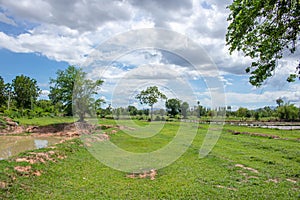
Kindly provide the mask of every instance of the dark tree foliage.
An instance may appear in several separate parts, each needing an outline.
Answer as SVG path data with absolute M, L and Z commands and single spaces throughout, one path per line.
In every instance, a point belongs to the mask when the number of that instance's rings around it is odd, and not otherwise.
M 282 105 L 277 108 L 277 113 L 280 120 L 289 121 L 295 121 L 298 117 L 299 110 L 295 105 L 286 103 L 287 104 Z
M 181 107 L 181 103 L 179 99 L 173 98 L 172 99 L 168 99 L 165 104 L 167 112 L 173 117 L 178 114 L 179 114 L 181 110 L 180 111 Z
M 279 60 L 284 57 L 296 52 L 297 46 L 299 42 L 300 20 L 300 0 L 234 0 L 232 4 L 229 7 L 231 12 L 228 18 L 230 22 L 226 37 L 227 44 L 231 53 L 236 50 L 242 52 L 254 60 L 250 66 L 246 68 L 246 72 L 251 74 L 249 81 L 253 86 L 260 86 L 268 78 L 272 76 Z M 300 62 L 299 65 L 295 66 L 296 71 L 287 78 L 287 81 L 292 82 L 300 75 Z
M 3 79 L 0 75 L 0 106 L 4 105 L 6 100 L 5 89 L 6 87 Z
M 186 102 L 183 102 L 181 105 L 181 113 L 185 119 L 186 117 L 187 119 L 187 113 L 189 106 L 190 105 Z
M 22 109 L 28 109 L 32 108 L 32 106 L 36 101 L 41 91 L 37 85 L 37 81 L 35 79 L 22 75 L 20 76 L 15 76 L 17 77 L 13 80 L 12 81 L 12 86 L 14 95 L 14 99 L 16 103 L 17 107 L 21 108 Z
M 81 68 L 77 68 L 73 66 L 69 66 L 66 70 L 57 70 L 57 79 L 50 79 L 50 84 L 51 84 L 49 97 L 54 104 L 59 103 L 63 103 L 66 114 L 71 116 L 73 113 L 78 115 L 80 119 L 78 120 L 83 121 L 86 114 L 91 114 L 90 111 L 95 110 L 95 107 L 98 107 L 101 102 L 100 100 L 96 100 L 91 97 L 96 94 L 98 90 L 104 81 L 100 80 L 93 81 L 93 80 L 86 79 L 86 74 Z M 91 107 L 94 106 L 94 109 Z
M 71 116 L 72 114 L 72 95 L 75 82 L 77 76 L 79 72 L 78 71 L 74 66 L 70 66 L 65 70 L 59 70 L 56 72 L 57 78 L 55 79 L 50 78 L 50 84 L 53 86 L 50 86 L 50 92 L 49 97 L 51 101 L 55 104 L 58 103 L 62 103 L 64 106 L 64 111 L 65 111 L 67 115 Z
M 128 108 L 127 109 L 131 117 L 132 116 L 136 116 L 138 112 L 138 109 L 134 106 L 130 106 L 132 105 L 128 106 Z

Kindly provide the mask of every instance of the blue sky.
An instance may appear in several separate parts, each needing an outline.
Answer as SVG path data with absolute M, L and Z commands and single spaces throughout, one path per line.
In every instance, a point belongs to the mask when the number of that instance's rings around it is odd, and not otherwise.
M 291 84 L 285 81 L 289 73 L 294 72 L 297 60 L 293 57 L 287 57 L 278 63 L 278 68 L 272 78 L 259 88 L 255 88 L 248 83 L 249 75 L 244 72 L 246 67 L 251 63 L 250 59 L 237 52 L 230 55 L 225 44 L 225 36 L 228 23 L 226 19 L 229 12 L 226 6 L 230 4 L 230 0 L 219 1 L 215 0 L 174 0 L 167 3 L 158 0 L 148 1 L 133 0 L 117 1 L 91 1 L 76 0 L 71 4 L 64 1 L 54 1 L 38 0 L 33 2 L 28 0 L 12 1 L 0 1 L 0 74 L 6 82 L 10 82 L 15 76 L 22 74 L 35 78 L 44 92 L 41 98 L 45 98 L 49 90 L 49 77 L 55 77 L 55 72 L 59 69 L 64 69 L 69 65 L 81 66 L 86 70 L 93 70 L 91 77 L 105 79 L 101 94 L 106 100 L 120 106 L 135 102 L 127 98 L 148 85 L 156 84 L 172 97 L 177 97 L 187 101 L 192 105 L 196 105 L 196 99 L 206 106 L 211 106 L 211 100 L 218 96 L 211 96 L 214 91 L 205 84 L 205 80 L 212 78 L 222 84 L 225 97 L 225 104 L 237 108 L 241 106 L 252 109 L 269 105 L 274 107 L 276 99 L 280 97 L 299 106 L 300 92 L 299 81 Z M 184 48 L 185 59 L 175 54 L 184 42 L 179 40 L 172 41 L 159 31 L 160 38 L 145 34 L 141 36 L 133 36 L 127 33 L 135 29 L 137 33 L 144 28 L 168 30 L 182 35 L 186 40 L 190 40 L 200 48 L 197 52 L 192 52 L 191 48 Z M 161 41 L 171 43 L 164 46 L 168 51 L 147 47 L 148 40 Z M 105 57 L 116 46 L 121 49 L 126 48 L 131 50 L 115 57 Z M 186 57 L 195 62 L 197 70 L 187 67 Z M 97 65 L 97 70 L 89 65 L 98 61 L 104 63 L 102 57 L 106 58 L 106 64 Z M 145 45 L 143 49 L 129 49 L 141 41 Z M 135 76 L 135 83 L 130 84 L 129 78 Z M 163 75 L 169 76 L 169 80 L 159 79 Z M 190 87 L 193 92 L 189 94 L 185 93 Z M 106 43 L 105 49 L 98 49 Z M 100 52 L 95 59 L 94 53 Z M 186 85 L 186 91 L 182 90 Z M 109 66 L 107 63 L 114 63 Z

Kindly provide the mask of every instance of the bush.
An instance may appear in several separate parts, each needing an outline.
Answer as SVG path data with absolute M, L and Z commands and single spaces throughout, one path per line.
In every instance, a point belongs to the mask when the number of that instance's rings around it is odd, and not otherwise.
M 0 117 L 0 129 L 2 129 L 6 128 L 7 123 L 4 119 Z
M 6 110 L 4 111 L 4 115 L 9 117 L 12 118 L 20 118 L 21 117 L 21 113 L 18 111 L 13 109 L 11 110 Z
M 178 113 L 177 116 L 176 114 L 174 118 L 177 119 L 181 119 L 181 117 Z
M 156 121 L 161 121 L 161 118 L 159 116 L 155 116 L 157 117 L 153 120 Z
M 138 120 L 144 120 L 143 116 L 139 116 L 141 117 L 138 117 Z

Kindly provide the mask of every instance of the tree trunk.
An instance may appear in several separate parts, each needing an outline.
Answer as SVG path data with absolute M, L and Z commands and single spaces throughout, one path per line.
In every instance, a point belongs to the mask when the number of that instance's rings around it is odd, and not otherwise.
M 153 121 L 153 105 L 151 105 L 151 121 Z
M 84 122 L 84 114 L 80 113 L 79 116 L 79 122 Z

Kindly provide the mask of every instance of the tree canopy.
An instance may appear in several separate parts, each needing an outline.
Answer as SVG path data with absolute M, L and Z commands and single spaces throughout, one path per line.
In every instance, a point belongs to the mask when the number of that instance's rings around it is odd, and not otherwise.
M 94 109 L 90 106 L 100 106 L 98 105 L 101 101 L 93 98 L 93 95 L 96 94 L 100 86 L 102 85 L 103 81 L 99 80 L 94 81 L 86 78 L 86 74 L 81 68 L 77 68 L 73 66 L 69 66 L 66 70 L 57 70 L 57 79 L 50 79 L 50 84 L 51 84 L 49 97 L 53 103 L 62 103 L 67 114 L 68 115 L 73 115 L 73 113 L 78 115 L 81 121 L 83 121 L 85 114 L 90 114 L 89 112 Z
M 37 99 L 41 91 L 37 85 L 37 81 L 35 79 L 22 75 L 20 76 L 16 76 L 14 80 L 12 80 L 12 85 L 14 96 L 15 101 L 17 106 L 23 109 L 24 108 L 31 108 L 33 104 Z
M 187 102 L 183 102 L 181 105 L 181 113 L 185 119 L 186 117 L 187 119 L 187 112 L 189 108 L 189 104 Z
M 251 65 L 246 68 L 246 72 L 251 74 L 249 81 L 253 86 L 260 86 L 268 78 L 272 76 L 274 71 L 278 64 L 278 61 L 284 57 L 296 52 L 297 46 L 300 39 L 299 35 L 300 31 L 300 4 L 299 0 L 250 0 L 246 1 L 242 0 L 234 0 L 232 4 L 229 7 L 231 12 L 228 18 L 230 22 L 226 36 L 226 41 L 231 53 L 236 50 L 242 52 L 254 60 Z M 300 63 L 295 66 L 295 73 L 290 74 L 287 78 L 288 82 L 294 81 L 300 74 Z
M 147 89 L 146 90 L 142 90 L 137 96 L 136 94 L 136 99 L 138 99 L 139 100 L 141 104 L 146 104 L 150 106 L 151 108 L 151 121 L 153 117 L 153 105 L 158 102 L 158 99 L 165 99 L 167 98 L 166 95 L 165 95 L 159 91 L 157 86 L 150 86 L 152 87 L 147 87 Z
M 180 100 L 176 98 L 171 98 L 173 99 L 168 99 L 165 104 L 168 114 L 169 114 L 173 117 L 178 114 L 180 113 L 181 105 L 181 104 Z
M 0 106 L 4 105 L 5 103 L 6 98 L 5 93 L 5 84 L 3 79 L 0 75 Z
M 50 91 L 49 98 L 54 104 L 58 103 L 62 103 L 64 105 L 64 109 L 67 115 L 71 116 L 72 114 L 72 100 L 73 90 L 76 78 L 79 72 L 80 71 L 73 66 L 69 66 L 66 70 L 58 70 L 56 73 L 57 76 L 56 79 L 50 78 L 50 84 L 53 86 L 50 86 Z
M 96 111 L 95 106 L 100 107 L 99 105 L 102 101 L 98 99 L 98 100 L 92 96 L 98 94 L 99 87 L 101 86 L 103 82 L 102 80 L 98 80 L 94 81 L 92 80 L 86 79 L 86 73 L 82 72 L 81 68 L 79 71 L 77 78 L 76 76 L 76 83 L 73 90 L 72 103 L 73 107 L 73 114 L 78 115 L 79 117 L 79 121 L 84 121 L 85 114 L 90 114 L 88 115 L 97 114 L 91 112 Z

